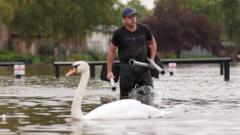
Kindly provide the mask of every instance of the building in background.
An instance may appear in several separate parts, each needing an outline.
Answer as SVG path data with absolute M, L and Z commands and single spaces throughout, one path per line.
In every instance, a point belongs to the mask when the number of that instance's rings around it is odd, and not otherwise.
M 111 40 L 112 35 L 114 28 L 108 28 L 101 26 L 96 29 L 90 32 L 88 32 L 86 41 L 87 47 L 90 51 L 91 50 L 101 53 L 107 53 L 108 51 L 108 47 Z
M 65 48 L 66 54 L 68 54 L 67 52 L 71 53 L 72 51 L 70 50 L 74 50 L 74 52 L 82 52 L 88 50 L 97 51 L 95 52 L 103 53 L 107 53 L 108 49 L 108 46 L 112 36 L 113 30 L 113 28 L 106 27 L 102 26 L 100 26 L 95 29 L 91 31 L 90 30 L 80 43 L 74 44 L 76 43 L 60 43 L 62 48 Z M 39 54 L 39 49 L 41 46 L 42 41 L 41 37 L 35 37 L 29 46 L 25 41 L 21 39 L 19 34 L 15 33 L 9 31 L 8 28 L 2 25 L 0 28 L 0 48 L 1 50 L 6 49 L 7 51 L 10 47 L 12 51 L 13 50 L 17 53 L 31 53 L 29 54 L 35 55 Z M 63 50 L 61 49 L 55 49 L 55 54 L 57 50 Z
M 0 49 L 1 49 L 5 48 L 8 43 L 9 37 L 9 32 L 6 26 L 2 25 L 0 25 Z

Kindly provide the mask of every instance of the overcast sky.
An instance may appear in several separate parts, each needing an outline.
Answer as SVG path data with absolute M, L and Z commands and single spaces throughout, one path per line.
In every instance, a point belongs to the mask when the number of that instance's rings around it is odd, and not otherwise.
M 146 6 L 148 9 L 152 9 L 154 5 L 154 0 L 140 0 L 142 5 Z M 121 2 L 125 4 L 129 1 L 131 0 L 121 0 L 119 1 L 123 1 Z

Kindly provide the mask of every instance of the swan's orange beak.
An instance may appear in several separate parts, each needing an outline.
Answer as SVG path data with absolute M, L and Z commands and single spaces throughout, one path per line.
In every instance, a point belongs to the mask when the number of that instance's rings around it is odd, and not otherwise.
M 73 68 L 70 68 L 68 72 L 67 72 L 65 76 L 66 76 L 66 77 L 75 75 L 77 70 L 75 67 L 71 67 Z

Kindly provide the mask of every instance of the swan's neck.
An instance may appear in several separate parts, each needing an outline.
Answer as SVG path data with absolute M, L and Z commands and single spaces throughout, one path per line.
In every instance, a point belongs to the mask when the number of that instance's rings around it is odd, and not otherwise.
M 76 91 L 75 92 L 74 98 L 72 103 L 71 112 L 72 117 L 77 119 L 81 119 L 83 115 L 81 107 L 82 101 L 84 95 L 85 89 L 87 85 L 89 78 L 89 69 L 88 71 L 81 74 L 81 78 Z

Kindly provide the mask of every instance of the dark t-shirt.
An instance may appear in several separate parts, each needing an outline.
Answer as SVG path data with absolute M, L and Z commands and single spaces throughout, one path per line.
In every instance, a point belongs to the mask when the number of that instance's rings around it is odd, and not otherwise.
M 112 42 L 112 43 L 118 47 L 118 52 L 119 58 L 121 62 L 128 63 L 129 59 L 133 58 L 138 61 L 147 62 L 148 50 L 149 41 L 152 40 L 152 34 L 150 30 L 146 25 L 142 24 L 137 24 L 137 29 L 133 32 L 127 30 L 125 26 L 123 26 L 119 28 L 113 33 Z

